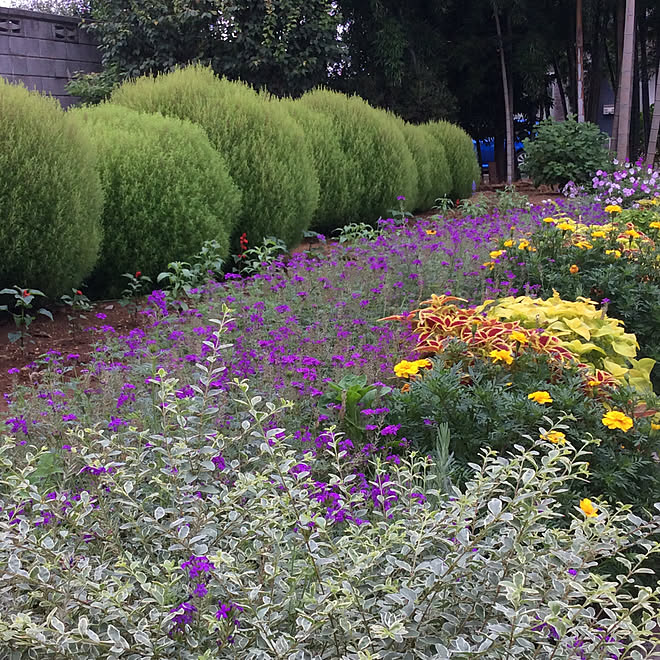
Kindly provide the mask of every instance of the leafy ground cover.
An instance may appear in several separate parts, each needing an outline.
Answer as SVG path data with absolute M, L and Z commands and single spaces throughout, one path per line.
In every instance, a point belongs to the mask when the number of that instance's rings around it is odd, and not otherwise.
M 227 658 L 466 658 L 471 657 L 608 658 L 641 649 L 657 617 L 658 590 L 648 572 L 660 519 L 652 518 L 659 471 L 655 396 L 567 349 L 573 340 L 547 326 L 483 314 L 482 301 L 544 294 L 543 285 L 523 277 L 540 251 L 536 239 L 551 229 L 548 216 L 574 218 L 592 228 L 612 222 L 601 204 L 575 200 L 507 212 L 381 222 L 378 228 L 350 225 L 328 249 L 272 258 L 251 275 L 231 274 L 185 290 L 173 275 L 168 290 L 151 291 L 134 327 L 115 328 L 98 308 L 93 313 L 97 347 L 83 365 L 76 354 L 54 350 L 31 361 L 32 385 L 26 387 L 19 374 L 6 398 L 5 435 L 0 451 L 0 553 L 9 570 L 0 578 L 0 601 L 13 615 L 0 619 L 0 636 L 21 657 Z M 431 300 L 428 332 L 412 323 L 409 314 Z M 454 313 L 436 314 L 445 295 L 461 299 Z

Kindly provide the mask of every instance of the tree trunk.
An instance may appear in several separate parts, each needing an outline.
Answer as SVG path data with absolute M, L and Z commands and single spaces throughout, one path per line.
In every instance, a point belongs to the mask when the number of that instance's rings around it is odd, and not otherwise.
M 629 156 L 629 140 L 633 82 L 635 27 L 635 0 L 626 0 L 625 15 L 624 41 L 619 79 L 619 92 L 617 100 L 619 107 L 617 133 L 617 157 L 621 163 Z
M 591 65 L 587 79 L 587 97 L 585 113 L 586 120 L 597 124 L 600 108 L 600 97 L 602 78 L 602 48 L 603 40 L 601 34 L 601 27 L 603 14 L 602 9 L 602 1 L 598 0 L 594 13 L 593 20 L 591 27 Z
M 618 136 L 620 107 L 619 96 L 619 89 L 621 77 L 622 65 L 622 58 L 626 9 L 626 0 L 617 0 L 615 15 L 616 37 L 616 44 L 615 53 L 616 57 L 615 66 L 616 75 L 615 84 L 613 88 L 615 95 L 615 113 L 613 118 L 612 139 L 612 143 L 616 152 L 617 136 Z
M 649 87 L 649 71 L 648 52 L 647 48 L 648 44 L 648 31 L 646 6 L 643 5 L 639 20 L 639 36 L 638 40 L 640 51 L 640 65 L 641 97 L 644 130 L 643 144 L 644 154 L 647 150 L 650 131 L 651 119 Z
M 563 115 L 563 120 L 568 116 L 568 112 L 567 101 L 565 91 L 562 80 L 556 56 L 553 59 L 553 66 L 555 77 L 559 92 L 562 107 Z
M 637 39 L 635 39 L 633 86 L 629 139 L 629 149 L 631 162 L 636 161 L 639 154 L 640 136 L 640 74 L 639 69 L 638 46 Z
M 576 0 L 576 80 L 577 102 L 577 121 L 582 124 L 585 120 L 584 93 L 584 59 L 583 52 L 584 48 L 582 0 Z
M 656 79 L 655 100 L 648 145 L 646 156 L 646 163 L 649 167 L 653 166 L 656 154 L 658 141 L 658 136 L 660 129 L 660 62 L 656 72 Z
M 506 179 L 507 185 L 513 184 L 514 168 L 514 161 L 515 147 L 513 133 L 513 122 L 512 107 L 510 95 L 509 78 L 507 71 L 506 60 L 500 20 L 499 15 L 499 8 L 494 0 L 493 5 L 500 56 L 500 60 L 504 99 L 505 120 L 506 130 Z

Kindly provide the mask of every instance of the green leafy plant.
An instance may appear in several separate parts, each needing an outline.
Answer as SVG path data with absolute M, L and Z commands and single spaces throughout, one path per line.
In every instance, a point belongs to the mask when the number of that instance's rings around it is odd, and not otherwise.
M 399 204 L 397 209 L 391 209 L 387 211 L 388 218 L 394 220 L 396 225 L 405 225 L 408 221 L 414 217 L 412 213 L 406 210 L 406 196 L 398 196 L 397 200 Z
M 502 213 L 509 212 L 515 210 L 523 209 L 529 206 L 529 197 L 526 195 L 517 191 L 514 185 L 507 185 L 501 190 L 496 191 L 495 207 Z
M 287 247 L 285 243 L 278 238 L 270 236 L 264 238 L 261 244 L 246 249 L 238 255 L 234 255 L 234 260 L 241 273 L 248 275 L 254 274 L 268 267 L 287 253 Z
M 366 223 L 350 223 L 334 231 L 338 234 L 338 239 L 340 243 L 351 242 L 359 240 L 373 240 L 379 235 L 379 230 Z
M 524 140 L 525 160 L 521 167 L 521 171 L 533 179 L 535 185 L 556 185 L 562 187 L 571 180 L 577 184 L 590 182 L 591 178 L 597 170 L 608 170 L 611 166 L 607 149 L 607 135 L 603 133 L 597 125 L 587 122 L 577 122 L 575 117 L 569 117 L 565 121 L 545 120 L 538 124 L 536 138 Z
M 345 376 L 337 383 L 330 382 L 326 384 L 332 391 L 322 398 L 324 404 L 332 403 L 339 406 L 339 417 L 349 437 L 362 442 L 366 436 L 366 418 L 361 412 L 371 406 L 379 399 L 389 394 L 393 390 L 388 386 L 368 384 L 367 377 L 363 375 L 350 374 Z
M 20 345 L 22 349 L 24 348 L 25 340 L 31 338 L 29 331 L 30 326 L 36 317 L 30 313 L 34 308 L 33 303 L 37 297 L 45 297 L 44 293 L 35 289 L 25 289 L 16 285 L 12 288 L 7 288 L 0 290 L 0 296 L 12 296 L 14 300 L 12 305 L 11 314 L 17 331 L 8 333 L 9 340 L 13 343 L 20 340 Z M 53 322 L 53 317 L 51 312 L 44 308 L 38 308 L 35 313 L 45 316 Z M 9 305 L 0 305 L 0 311 L 9 311 Z
M 455 202 L 447 197 L 436 198 L 433 208 L 441 213 L 447 213 L 455 208 Z M 470 215 L 470 213 L 466 211 L 466 214 Z
M 553 440 L 559 445 L 567 441 L 578 447 L 597 439 L 590 460 L 590 479 L 580 490 L 586 497 L 589 490 L 598 492 L 611 501 L 622 501 L 638 508 L 651 507 L 660 488 L 660 466 L 655 457 L 660 449 L 660 433 L 653 426 L 660 402 L 651 394 L 642 395 L 628 386 L 612 387 L 586 383 L 577 368 L 566 365 L 558 372 L 548 356 L 521 350 L 509 364 L 486 357 L 467 358 L 468 348 L 463 342 L 452 340 L 444 351 L 435 355 L 432 368 L 411 381 L 405 391 L 397 392 L 388 402 L 390 423 L 401 424 L 401 433 L 422 452 L 434 451 L 438 434 L 445 424 L 450 437 L 449 446 L 454 462 L 454 475 L 460 482 L 471 474 L 468 465 L 482 448 L 489 447 L 499 452 L 506 450 L 516 443 L 528 446 L 538 437 L 537 429 L 547 425 L 545 418 L 566 415 L 562 426 L 554 428 L 562 433 Z M 628 430 L 607 427 L 602 420 L 610 410 L 622 412 L 631 420 Z M 538 397 L 542 404 L 529 396 L 536 392 L 548 393 L 548 397 Z
M 100 72 L 90 72 L 76 71 L 66 85 L 67 92 L 74 97 L 78 97 L 83 104 L 94 105 L 98 104 L 108 99 L 119 83 L 120 79 L 120 75 L 116 67 L 111 66 L 105 68 Z
M 125 273 L 121 276 L 126 279 L 126 284 L 121 293 L 119 304 L 123 307 L 128 307 L 133 315 L 137 314 L 138 308 L 137 299 L 151 288 L 152 280 L 149 276 L 145 275 L 139 270 L 134 273 Z
M 72 289 L 70 294 L 63 294 L 60 298 L 61 303 L 68 308 L 67 319 L 70 324 L 72 324 L 74 330 L 78 328 L 79 322 L 86 319 L 85 313 L 91 311 L 92 304 L 88 297 L 79 289 Z

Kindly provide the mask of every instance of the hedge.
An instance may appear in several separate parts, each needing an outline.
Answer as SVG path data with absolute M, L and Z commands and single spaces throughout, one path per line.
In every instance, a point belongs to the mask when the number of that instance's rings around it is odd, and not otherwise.
M 100 257 L 91 282 L 93 291 L 98 294 L 117 294 L 122 282 L 121 273 L 139 271 L 154 277 L 165 270 L 170 261 L 185 260 L 197 253 L 205 240 L 217 240 L 228 256 L 230 234 L 240 209 L 241 195 L 230 176 L 224 159 L 210 144 L 203 130 L 189 122 L 156 114 L 140 113 L 123 107 L 104 104 L 72 111 L 83 124 L 98 150 L 100 176 L 105 190 L 106 202 L 103 215 L 104 237 Z
M 347 215 L 336 214 L 332 221 L 338 227 L 350 222 L 374 220 L 387 210 L 395 207 L 397 195 L 415 196 L 417 188 L 417 174 L 412 157 L 402 133 L 385 112 L 374 109 L 361 98 L 323 89 L 317 89 L 303 95 L 297 102 L 327 115 L 332 119 L 334 130 L 353 168 L 353 173 Z
M 56 100 L 28 91 L 25 87 L 8 83 L 0 77 L 0 131 L 3 143 L 0 152 L 0 208 L 2 212 L 0 227 L 0 244 L 3 248 L 0 263 L 0 288 L 16 285 L 40 289 L 49 296 L 56 297 L 78 287 L 95 265 L 102 234 L 100 219 L 103 205 L 103 195 L 92 144 L 76 122 L 65 114 Z
M 480 170 L 471 137 L 460 127 L 445 121 L 428 122 L 423 125 L 427 132 L 442 143 L 445 150 L 452 181 L 450 194 L 452 199 L 460 199 L 468 197 L 472 194 L 472 187 L 474 182 L 480 182 Z
M 346 218 L 351 216 L 352 188 L 357 165 L 342 147 L 339 137 L 335 131 L 332 118 L 328 115 L 314 110 L 302 103 L 289 99 L 285 99 L 281 101 L 287 110 L 303 129 L 309 150 L 314 160 L 320 186 L 319 204 L 312 220 L 310 228 L 318 232 L 329 235 L 335 229 L 344 225 Z
M 213 146 L 226 158 L 231 175 L 243 194 L 243 206 L 235 227 L 234 242 L 245 231 L 250 244 L 259 243 L 266 236 L 275 235 L 283 239 L 291 246 L 299 241 L 303 231 L 309 227 L 319 199 L 319 184 L 312 156 L 309 152 L 302 130 L 282 105 L 257 94 L 244 84 L 217 78 L 209 68 L 193 65 L 153 77 L 143 77 L 126 82 L 113 92 L 111 99 L 114 103 L 149 112 L 160 111 L 165 115 L 188 119 L 200 125 L 206 132 Z

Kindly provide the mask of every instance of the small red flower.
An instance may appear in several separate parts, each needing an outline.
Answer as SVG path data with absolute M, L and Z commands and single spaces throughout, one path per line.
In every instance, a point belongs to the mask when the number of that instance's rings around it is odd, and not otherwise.
M 141 271 L 137 271 L 135 274 L 135 277 L 138 278 L 142 275 Z
M 27 290 L 23 290 L 22 295 L 24 297 L 28 297 L 29 295 L 29 291 Z
M 81 290 L 77 290 L 76 293 L 77 295 L 81 296 L 83 295 Z

